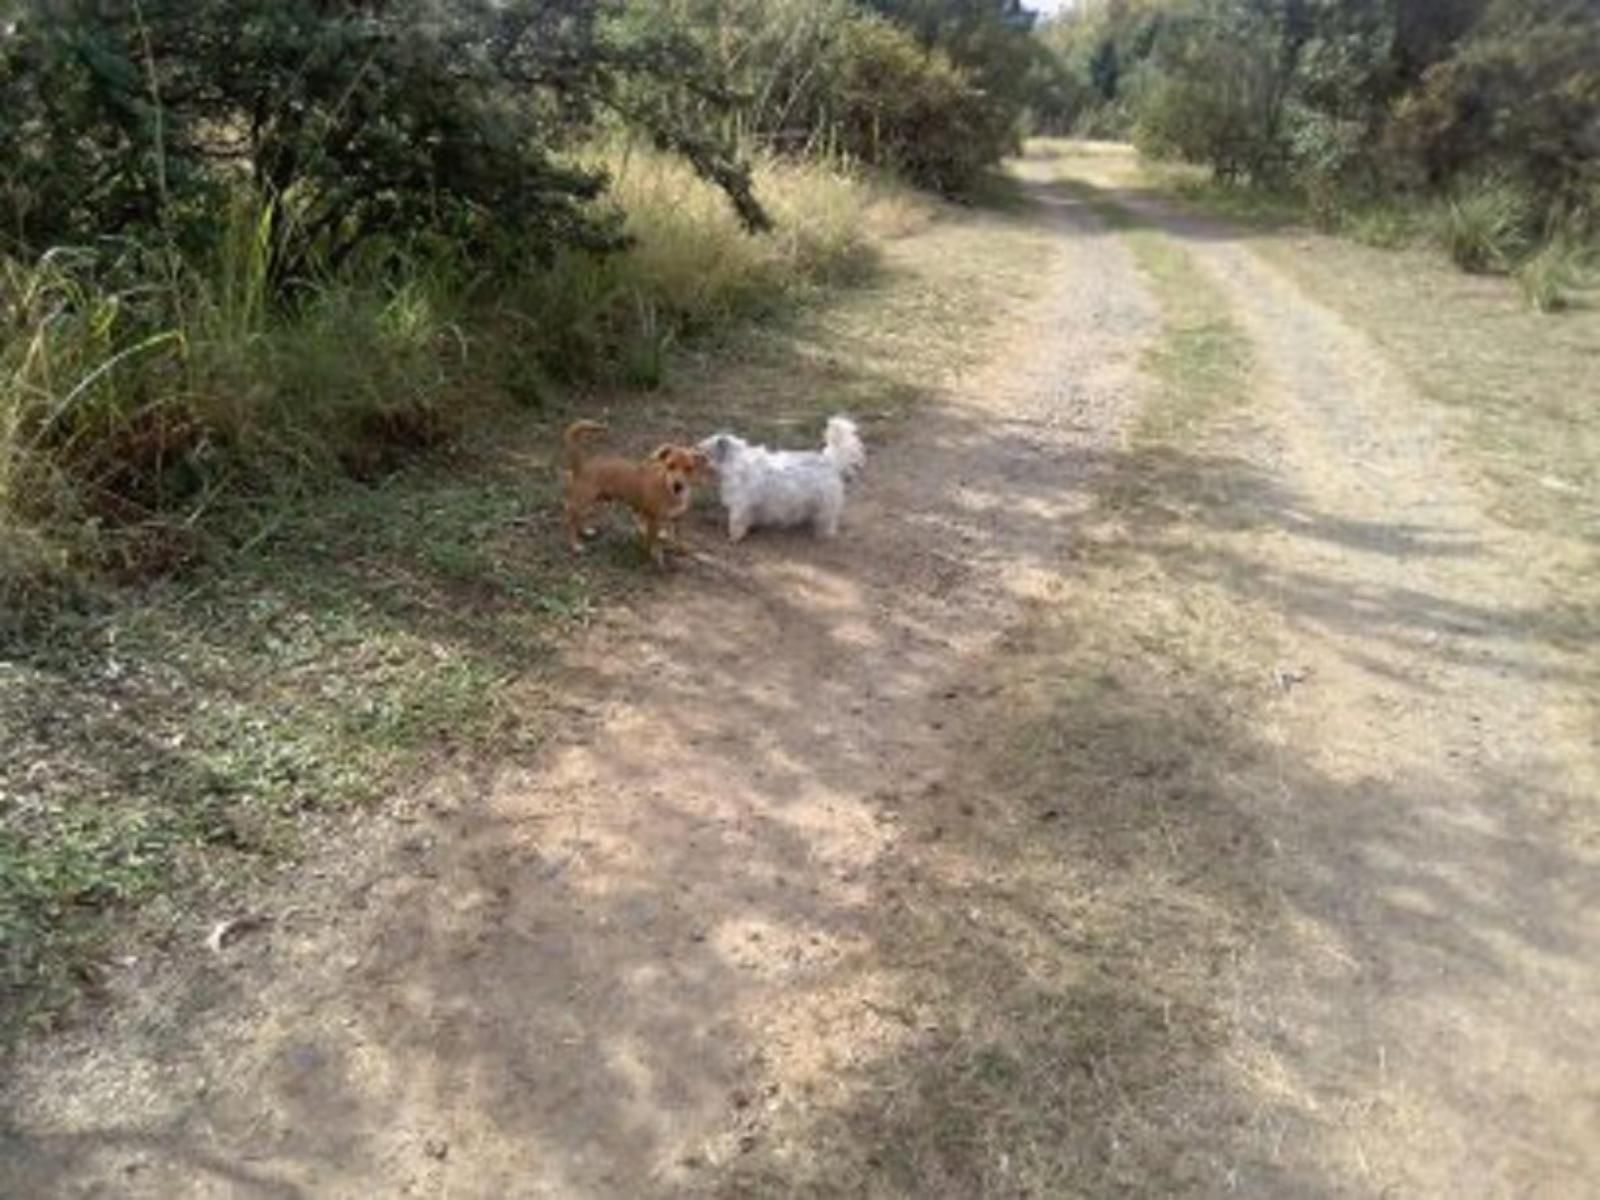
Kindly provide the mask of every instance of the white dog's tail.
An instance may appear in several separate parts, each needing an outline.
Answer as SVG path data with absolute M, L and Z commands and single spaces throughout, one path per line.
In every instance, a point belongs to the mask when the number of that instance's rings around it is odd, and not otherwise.
M 828 420 L 826 427 L 824 454 L 846 478 L 863 468 L 866 454 L 855 422 L 846 416 L 836 415 Z

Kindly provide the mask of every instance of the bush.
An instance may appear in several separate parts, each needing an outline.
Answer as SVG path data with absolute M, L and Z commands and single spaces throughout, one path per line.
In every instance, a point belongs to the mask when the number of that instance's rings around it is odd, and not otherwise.
M 1600 121 L 1600 24 L 1591 5 L 1559 0 L 1496 0 L 1488 5 L 1480 23 L 1451 56 L 1428 67 L 1415 90 L 1403 97 L 1385 137 L 1390 155 L 1411 164 L 1424 184 L 1440 188 L 1488 169 L 1517 178 L 1540 202 L 1570 220 L 1586 218 L 1594 196 L 1600 193 L 1600 148 L 1593 133 Z
M 1273 28 L 1252 14 L 1232 12 L 1220 3 L 1197 8 L 1179 32 L 1174 31 L 1157 56 L 1158 67 L 1138 98 L 1134 140 L 1140 150 L 1157 158 L 1178 158 L 1210 165 L 1221 180 L 1243 179 L 1274 187 L 1280 180 L 1289 156 L 1284 126 L 1283 69 Z
M 1015 133 L 1003 113 L 994 111 L 972 81 L 939 50 L 925 51 L 911 36 L 882 20 L 860 19 L 850 22 L 842 32 L 838 59 L 831 74 L 830 87 L 840 148 L 865 162 L 894 169 L 915 183 L 949 195 L 969 190 L 990 166 L 1015 146 Z

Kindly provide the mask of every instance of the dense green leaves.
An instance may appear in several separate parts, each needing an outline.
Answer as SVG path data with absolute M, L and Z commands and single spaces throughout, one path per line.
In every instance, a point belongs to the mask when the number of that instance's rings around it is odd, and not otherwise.
M 1014 146 L 1033 88 L 1028 72 L 1046 57 L 1028 35 L 1029 21 L 1017 6 L 992 0 L 930 0 L 918 4 L 864 3 L 853 0 L 638 0 L 629 7 L 629 21 L 661 38 L 670 34 L 697 42 L 724 82 L 733 105 L 735 133 L 790 153 L 831 152 L 900 172 L 915 183 L 949 194 L 964 191 Z
M 1313 198 L 1408 191 L 1448 192 L 1461 182 L 1490 176 L 1521 188 L 1557 219 L 1592 222 L 1600 203 L 1600 11 L 1592 0 L 1104 0 L 1080 5 L 1041 31 L 1041 40 L 1082 84 L 1079 127 L 1133 132 L 1146 149 L 1210 164 L 1221 174 L 1295 186 Z
M 248 183 L 290 217 L 274 271 L 282 276 L 312 264 L 337 267 L 357 246 L 379 237 L 444 236 L 470 253 L 507 240 L 541 255 L 567 245 L 602 247 L 617 242 L 615 221 L 589 204 L 605 181 L 561 156 L 606 112 L 623 112 L 725 189 L 750 227 L 765 223 L 744 170 L 708 130 L 684 124 L 670 99 L 704 74 L 689 42 L 631 37 L 599 0 L 265 0 L 26 0 L 14 29 L 0 44 L 0 150 L 2 233 L 14 249 L 33 252 L 64 241 L 156 232 L 181 249 L 203 248 L 218 236 L 219 192 Z

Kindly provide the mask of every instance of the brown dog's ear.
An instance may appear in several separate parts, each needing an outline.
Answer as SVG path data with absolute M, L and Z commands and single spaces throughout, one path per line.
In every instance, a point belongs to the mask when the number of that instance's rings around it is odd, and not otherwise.
M 663 444 L 654 451 L 651 457 L 655 461 L 666 462 L 670 460 L 674 452 L 675 448 L 672 444 Z

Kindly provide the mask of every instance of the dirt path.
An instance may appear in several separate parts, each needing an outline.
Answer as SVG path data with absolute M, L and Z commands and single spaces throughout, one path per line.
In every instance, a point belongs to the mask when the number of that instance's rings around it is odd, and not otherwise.
M 733 548 L 715 542 L 662 592 L 585 636 L 561 681 L 565 734 L 531 770 L 488 764 L 438 783 L 294 887 L 301 914 L 93 1031 L 25 1057 L 10 1093 L 15 1132 L 0 1143 L 0 1194 L 22 1196 L 532 1196 L 1131 1194 L 1580 1196 L 1600 1177 L 1600 882 L 1591 755 L 1565 725 L 1565 697 L 1594 682 L 1541 638 L 1540 598 L 1519 579 L 1516 542 L 1487 524 L 1403 380 L 1363 338 L 1213 227 L 1141 207 L 1220 281 L 1257 351 L 1261 398 L 1207 539 L 1230 588 L 1287 666 L 1246 752 L 1172 736 L 1163 715 L 1204 712 L 1207 680 L 1167 671 L 1161 647 L 1128 669 L 1149 684 L 1148 727 L 1112 745 L 1088 702 L 1084 754 L 1154 787 L 1212 754 L 1215 791 L 1131 835 L 1083 795 L 1037 804 L 993 730 L 1025 726 L 1006 679 L 1055 686 L 1095 672 L 1029 633 L 1041 620 L 1072 626 L 1080 540 L 1102 480 L 1128 468 L 1123 431 L 1145 392 L 1139 357 L 1160 334 L 1158 310 L 1126 248 L 1085 205 L 1038 184 L 1039 218 L 1058 230 L 1058 287 L 1018 319 L 990 367 L 955 386 L 875 454 L 837 543 L 765 535 Z M 1048 1137 L 994 1103 L 1027 1074 L 978 1036 L 985 1013 L 957 1016 L 935 985 L 960 960 L 1047 996 L 1038 1043 L 1052 1048 Z M 1167 555 L 1158 582 L 1181 608 L 1195 563 Z M 1022 896 L 1034 852 L 1077 873 Z M 1183 964 L 1186 981 L 1135 994 L 1149 960 Z M 1159 846 L 1162 876 L 1142 885 L 1145 846 Z M 939 1125 L 927 1092 L 962 1110 Z M 936 940 L 909 936 L 938 913 Z
M 1260 802 L 1276 850 L 1272 876 L 1288 920 L 1280 936 L 1263 941 L 1240 980 L 1240 1035 L 1278 1102 L 1261 1114 L 1261 1131 L 1302 1186 L 1332 1174 L 1367 1195 L 1593 1196 L 1600 1182 L 1600 851 L 1596 749 L 1577 700 L 1597 685 L 1595 664 L 1562 652 L 1553 617 L 1560 603 L 1530 582 L 1525 541 L 1490 520 L 1450 459 L 1439 420 L 1369 340 L 1216 225 L 1111 186 L 1108 198 L 1181 243 L 1222 288 L 1259 356 L 1259 427 L 1240 447 L 1257 468 L 1233 496 L 1232 512 L 1251 530 L 1240 585 L 1279 617 L 1292 691 L 1275 716 L 1280 773 Z

